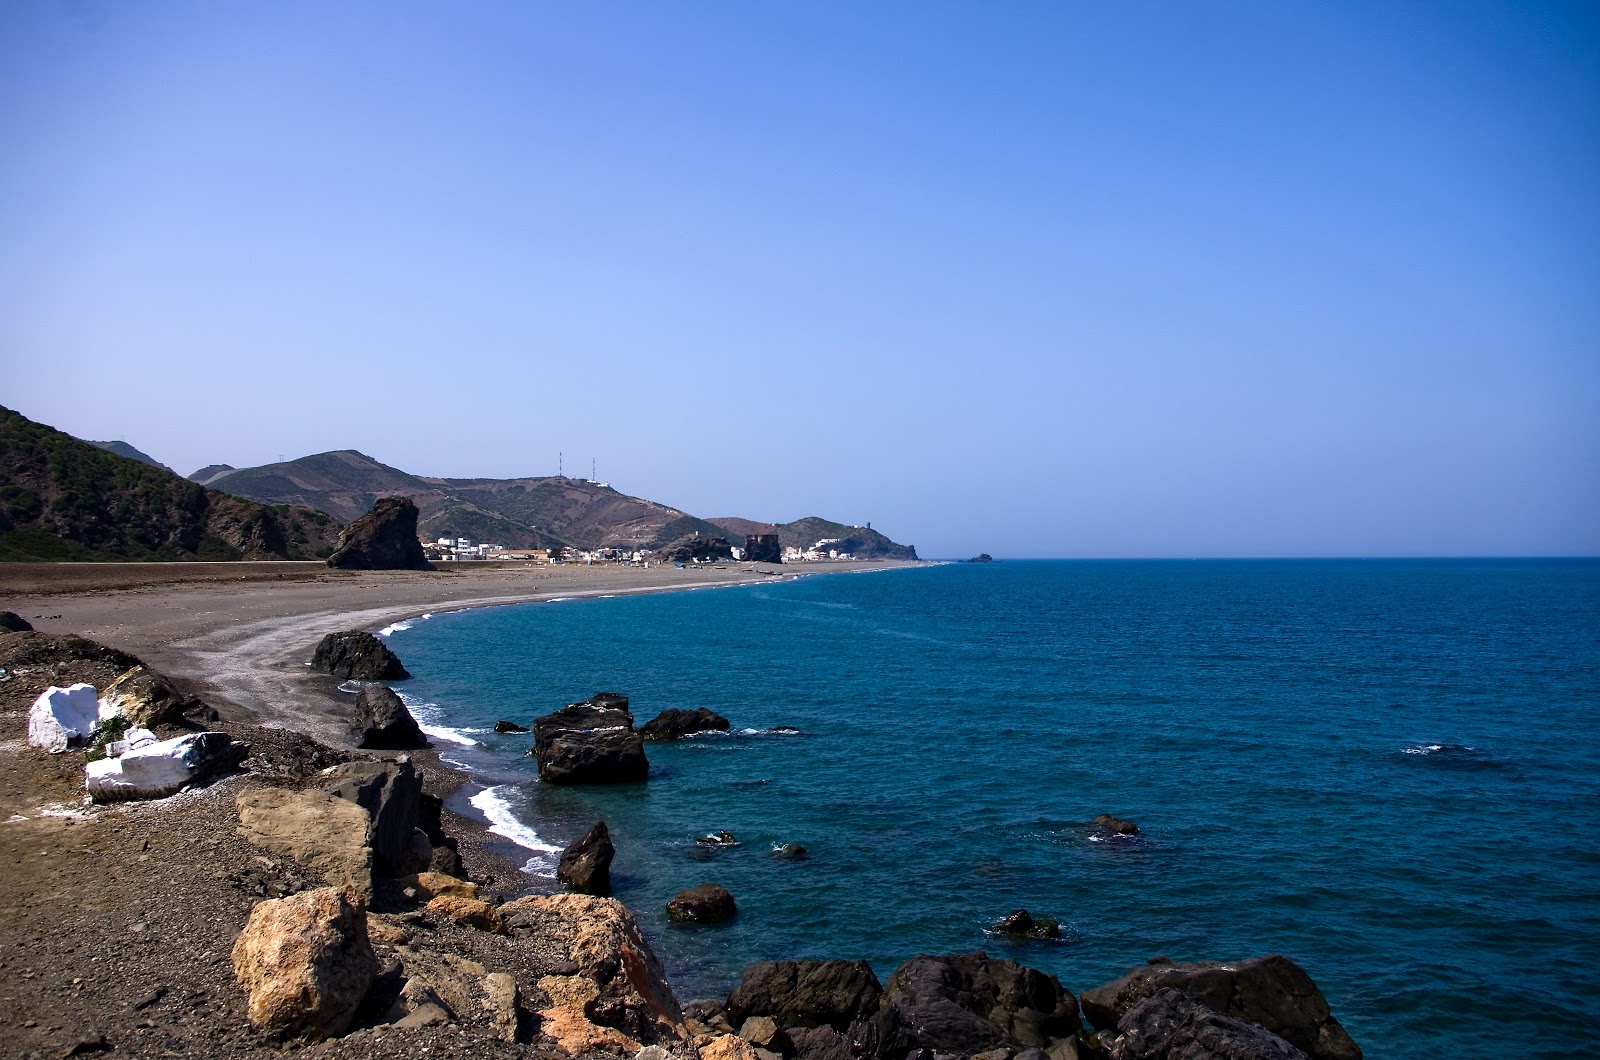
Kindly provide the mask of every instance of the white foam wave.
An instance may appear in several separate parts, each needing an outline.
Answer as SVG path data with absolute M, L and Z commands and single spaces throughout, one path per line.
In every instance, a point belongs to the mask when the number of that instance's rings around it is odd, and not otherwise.
M 547 842 L 538 835 L 536 831 L 517 818 L 509 802 L 500 793 L 500 787 L 490 787 L 472 796 L 469 801 L 476 808 L 489 820 L 489 832 L 505 837 L 518 845 L 537 854 L 549 855 L 559 853 L 561 848 Z M 524 871 L 533 872 L 536 866 L 544 864 L 549 858 L 532 858 L 524 867 Z
M 1410 754 L 1426 755 L 1440 753 L 1472 753 L 1476 749 L 1470 746 L 1447 744 L 1424 744 L 1402 749 L 1403 753 Z
M 476 747 L 481 746 L 479 742 L 467 734 L 474 730 L 465 730 L 439 724 L 443 712 L 437 703 L 418 701 L 411 695 L 404 691 L 398 691 L 399 696 L 413 716 L 421 730 L 431 737 L 464 746 Z
M 376 635 L 381 638 L 387 638 L 400 631 L 408 630 L 413 627 L 409 622 L 401 621 L 385 627 L 379 630 Z
M 337 687 L 337 691 L 348 694 L 358 694 L 367 682 L 353 679 L 340 683 Z

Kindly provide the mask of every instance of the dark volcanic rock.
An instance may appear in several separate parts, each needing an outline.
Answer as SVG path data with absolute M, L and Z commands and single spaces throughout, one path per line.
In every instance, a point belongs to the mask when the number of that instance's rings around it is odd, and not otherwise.
M 871 1017 L 877 1010 L 884 990 L 867 962 L 838 960 L 786 960 L 759 962 L 748 966 L 726 1005 L 730 1021 L 738 1025 L 754 1014 L 772 1016 L 782 1027 L 828 1027 L 845 1032 L 853 1023 Z
M 501 720 L 496 722 L 493 732 L 498 733 L 524 733 L 529 731 L 528 727 L 520 725 L 514 722 L 506 720 Z
M 807 858 L 809 854 L 806 848 L 801 844 L 792 842 L 782 844 L 774 847 L 772 853 L 773 858 L 789 860 L 799 860 Z
M 560 710 L 536 719 L 534 723 L 535 744 L 531 752 L 536 758 L 541 779 L 554 784 L 615 783 L 643 780 L 648 776 L 649 763 L 644 751 L 642 738 L 634 729 L 627 697 L 611 693 L 599 693 L 587 701 L 568 705 Z
M 423 869 L 431 858 L 432 841 L 419 826 L 421 822 L 422 778 L 408 758 L 402 757 L 395 762 L 353 761 L 333 767 L 322 774 L 324 790 L 337 797 L 356 803 L 366 810 L 372 822 L 371 837 L 375 869 L 392 876 L 406 875 Z
M 1304 1060 L 1307 1054 L 1261 1026 L 1223 1015 L 1214 1009 L 1170 987 L 1140 1002 L 1118 1022 L 1120 1036 L 1111 1049 L 1112 1060 Z
M 1051 1041 L 1073 1037 L 1080 1029 L 1077 1001 L 1053 976 L 978 952 L 955 956 L 917 956 L 902 964 L 890 977 L 879 1014 L 875 1019 L 880 1056 L 895 1060 L 922 1049 L 966 1056 L 998 1048 L 1047 1048 Z
M 557 878 L 575 892 L 599 896 L 609 896 L 611 892 L 609 870 L 615 851 L 604 821 L 600 820 L 565 849 L 560 856 L 557 871 Z
M 1139 829 L 1135 823 L 1107 814 L 1102 814 L 1094 818 L 1091 822 L 1092 827 L 1102 832 L 1114 835 L 1133 835 L 1138 833 Z
M 426 835 L 433 847 L 429 870 L 465 879 L 467 874 L 458 851 L 458 841 L 444 832 L 442 825 L 443 803 L 439 796 L 424 791 L 421 795 L 417 827 Z
M 968 560 L 969 563 L 989 563 L 993 562 L 993 557 L 986 553 L 981 553 Z
M 0 631 L 7 632 L 20 632 L 33 631 L 32 625 L 20 616 L 10 611 L 0 611 Z
M 410 676 L 396 655 L 376 636 L 361 630 L 326 634 L 318 644 L 311 663 L 313 669 L 340 677 L 362 680 L 387 680 L 404 679 Z
M 688 562 L 695 560 L 706 562 L 731 558 L 732 551 L 731 546 L 725 538 L 691 534 L 663 547 L 657 554 L 663 560 L 677 562 Z
M 1084 1014 L 1095 1027 L 1108 1031 L 1139 1002 L 1166 988 L 1176 989 L 1222 1013 L 1266 1028 L 1316 1060 L 1361 1060 L 1361 1050 L 1332 1016 L 1326 1001 L 1312 979 L 1293 961 L 1279 954 L 1237 962 L 1176 963 L 1161 957 L 1113 982 L 1083 992 Z
M 737 913 L 734 897 L 723 887 L 708 882 L 679 892 L 668 902 L 666 908 L 669 918 L 673 920 L 704 923 L 714 923 L 729 920 Z
M 357 696 L 352 724 L 352 731 L 357 748 L 402 750 L 428 747 L 428 741 L 403 701 L 391 688 L 383 685 L 365 685 Z
M 705 707 L 689 710 L 670 708 L 663 711 L 650 721 L 641 726 L 638 730 L 646 741 L 671 741 L 696 733 L 707 731 L 729 731 L 730 725 L 729 720 Z
M 1060 939 L 1059 921 L 1048 918 L 1035 918 L 1025 909 L 1017 909 L 995 924 L 991 929 L 994 933 L 1018 937 L 1026 937 L 1044 940 Z
M 411 570 L 430 571 L 434 568 L 425 557 L 417 533 L 418 509 L 409 497 L 386 497 L 378 499 L 371 510 L 348 525 L 340 535 L 335 551 L 327 560 L 328 566 L 343 569 L 376 570 Z
M 854 1052 L 850 1037 L 828 1026 L 811 1028 L 795 1027 L 787 1029 L 785 1033 L 791 1044 L 795 1060 L 854 1060 Z
M 745 537 L 745 561 L 781 564 L 783 551 L 779 534 L 752 534 Z

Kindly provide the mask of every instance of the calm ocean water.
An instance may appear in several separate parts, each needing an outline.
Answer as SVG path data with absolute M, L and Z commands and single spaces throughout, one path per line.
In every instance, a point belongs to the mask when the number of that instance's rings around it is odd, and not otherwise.
M 1592 1056 L 1600 992 L 1600 563 L 1588 561 L 1319 562 L 1020 562 L 936 567 L 657 595 L 575 600 L 438 615 L 391 634 L 414 678 L 401 687 L 441 744 L 491 787 L 476 802 L 531 851 L 530 870 L 548 874 L 554 849 L 603 816 L 618 846 L 615 891 L 643 921 L 684 998 L 726 994 L 747 962 L 778 957 L 866 957 L 883 977 L 910 954 L 987 950 L 1051 972 L 1077 993 L 1154 956 L 1228 959 L 1282 951 L 1306 967 L 1368 1057 Z M 494 736 L 494 720 L 531 718 L 600 690 L 627 692 L 640 724 L 663 708 L 708 706 L 732 720 L 736 734 L 651 746 L 648 784 L 569 790 L 538 783 L 525 736 Z M 668 926 L 662 905 L 676 890 L 708 880 L 728 886 L 742 910 L 734 924 L 711 929 Z M 1014 945 L 985 934 L 986 926 L 1016 906 L 1063 921 L 1065 941 Z M 1080 826 L 1103 811 L 1135 820 L 1143 831 L 1131 842 L 1093 842 Z M 743 845 L 708 853 L 693 838 L 725 828 Z M 808 861 L 774 860 L 773 844 L 804 843 Z

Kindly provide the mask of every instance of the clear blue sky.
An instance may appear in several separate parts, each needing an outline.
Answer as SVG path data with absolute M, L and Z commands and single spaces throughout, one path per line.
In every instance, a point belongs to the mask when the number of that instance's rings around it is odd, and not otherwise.
M 350 447 L 421 474 L 509 476 L 589 468 L 621 489 L 707 515 L 864 520 L 930 555 L 1139 556 L 1600 554 L 1600 5 L 1508 3 L 470 3 L 16 3 L 0 7 L 0 403 L 82 437 L 126 439 L 182 472 Z

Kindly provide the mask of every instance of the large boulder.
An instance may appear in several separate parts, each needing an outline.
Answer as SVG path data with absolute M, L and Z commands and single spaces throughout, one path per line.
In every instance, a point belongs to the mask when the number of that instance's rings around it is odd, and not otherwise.
M 364 909 L 338 888 L 327 887 L 256 904 L 231 952 L 235 977 L 248 996 L 247 1018 L 262 1032 L 277 1038 L 302 1037 L 316 1039 L 337 1036 L 346 1030 L 373 981 L 379 966 L 368 938 Z
M 733 918 L 738 910 L 732 894 L 718 884 L 704 883 L 677 893 L 665 906 L 670 920 L 703 923 L 719 923 Z
M 1260 1060 L 1306 1060 L 1305 1053 L 1261 1026 L 1230 1017 L 1174 989 L 1166 988 L 1140 1002 L 1120 1019 L 1117 1029 L 1120 1035 L 1111 1048 L 1111 1060 Z
M 563 850 L 560 856 L 557 869 L 557 878 L 575 892 L 599 896 L 608 896 L 611 891 L 609 869 L 615 853 L 605 821 L 600 820 Z
M 560 710 L 536 719 L 534 725 L 535 743 L 531 752 L 537 760 L 540 777 L 547 782 L 568 784 L 629 782 L 646 779 L 650 765 L 643 749 L 643 739 L 634 729 L 627 698 L 613 693 L 600 693 L 581 703 L 570 704 Z
M 1222 1013 L 1266 1028 L 1316 1060 L 1361 1060 L 1361 1050 L 1332 1015 L 1327 1002 L 1310 976 L 1293 961 L 1279 954 L 1236 962 L 1179 963 L 1160 957 L 1110 983 L 1083 992 L 1083 1013 L 1096 1028 L 1110 1031 L 1137 1003 L 1167 988 L 1178 990 Z
M 31 746 L 53 753 L 86 746 L 101 718 L 100 707 L 95 688 L 87 683 L 76 683 L 64 688 L 52 685 L 39 695 L 32 705 L 29 714 L 28 742 Z
M 271 853 L 291 857 L 322 877 L 325 883 L 349 891 L 364 903 L 370 900 L 372 857 L 369 813 L 356 803 L 322 792 L 303 792 L 272 788 L 255 788 L 240 793 L 235 800 L 240 822 L 238 831 L 247 841 Z
M 670 708 L 663 711 L 650 721 L 641 726 L 638 731 L 646 741 L 673 741 L 692 734 L 707 731 L 729 731 L 730 725 L 729 720 L 705 707 L 688 710 Z
M 778 564 L 782 562 L 782 545 L 778 533 L 746 535 L 744 559 L 748 561 Z
M 312 669 L 340 677 L 361 680 L 392 680 L 409 678 L 409 674 L 396 656 L 380 638 L 363 631 L 345 631 L 325 635 L 317 645 L 311 663 Z
M 867 961 L 825 960 L 784 960 L 759 962 L 746 967 L 740 982 L 728 999 L 726 1008 L 730 1022 L 737 1026 L 752 1016 L 768 1015 L 784 1028 L 830 1027 L 843 1032 L 857 1021 L 869 1018 L 877 1011 L 884 990 Z
M 85 786 L 93 801 L 103 802 L 158 798 L 173 794 L 189 785 L 234 768 L 249 754 L 248 745 L 234 741 L 229 734 L 222 732 L 189 733 L 169 740 L 139 743 L 117 757 L 88 762 L 85 767 Z
M 0 611 L 0 632 L 18 632 L 33 631 L 34 627 L 20 616 L 10 611 Z
M 676 540 L 658 550 L 655 557 L 664 561 L 679 562 L 707 562 L 730 559 L 732 554 L 732 547 L 724 537 L 709 537 L 696 532 Z
M 354 761 L 332 767 L 320 774 L 321 787 L 328 794 L 361 806 L 370 820 L 369 838 L 375 870 L 388 876 L 404 876 L 426 869 L 431 860 L 432 843 L 420 826 L 422 777 L 408 758 L 403 756 L 394 762 Z
M 350 724 L 355 747 L 369 749 L 404 750 L 428 747 L 427 739 L 399 695 L 386 685 L 370 684 L 362 687 L 355 704 L 355 712 Z
M 378 499 L 371 510 L 347 526 L 341 533 L 334 552 L 327 560 L 328 566 L 341 569 L 370 570 L 409 570 L 430 571 L 434 568 L 425 557 L 417 532 L 418 509 L 409 497 L 386 497 Z
M 1053 976 L 978 952 L 954 956 L 915 956 L 893 971 L 886 986 L 882 1007 L 874 1022 L 880 1056 L 896 1060 L 923 1049 L 966 1056 L 999 1048 L 1048 1050 L 1052 1043 L 1076 1037 L 1081 1029 L 1077 1001 Z
M 657 958 L 628 910 L 614 899 L 575 894 L 524 897 L 499 909 L 512 939 L 562 937 L 568 940 L 569 974 L 548 974 L 537 985 L 550 1000 L 541 1013 L 543 1031 L 574 1056 L 597 1049 L 632 1054 L 648 1043 L 682 1041 L 685 1035 L 683 1014 Z
M 140 664 L 129 669 L 108 686 L 100 696 L 101 714 L 119 714 L 134 723 L 145 727 L 178 723 L 185 713 L 202 705 L 198 698 L 180 691 L 163 675 Z

